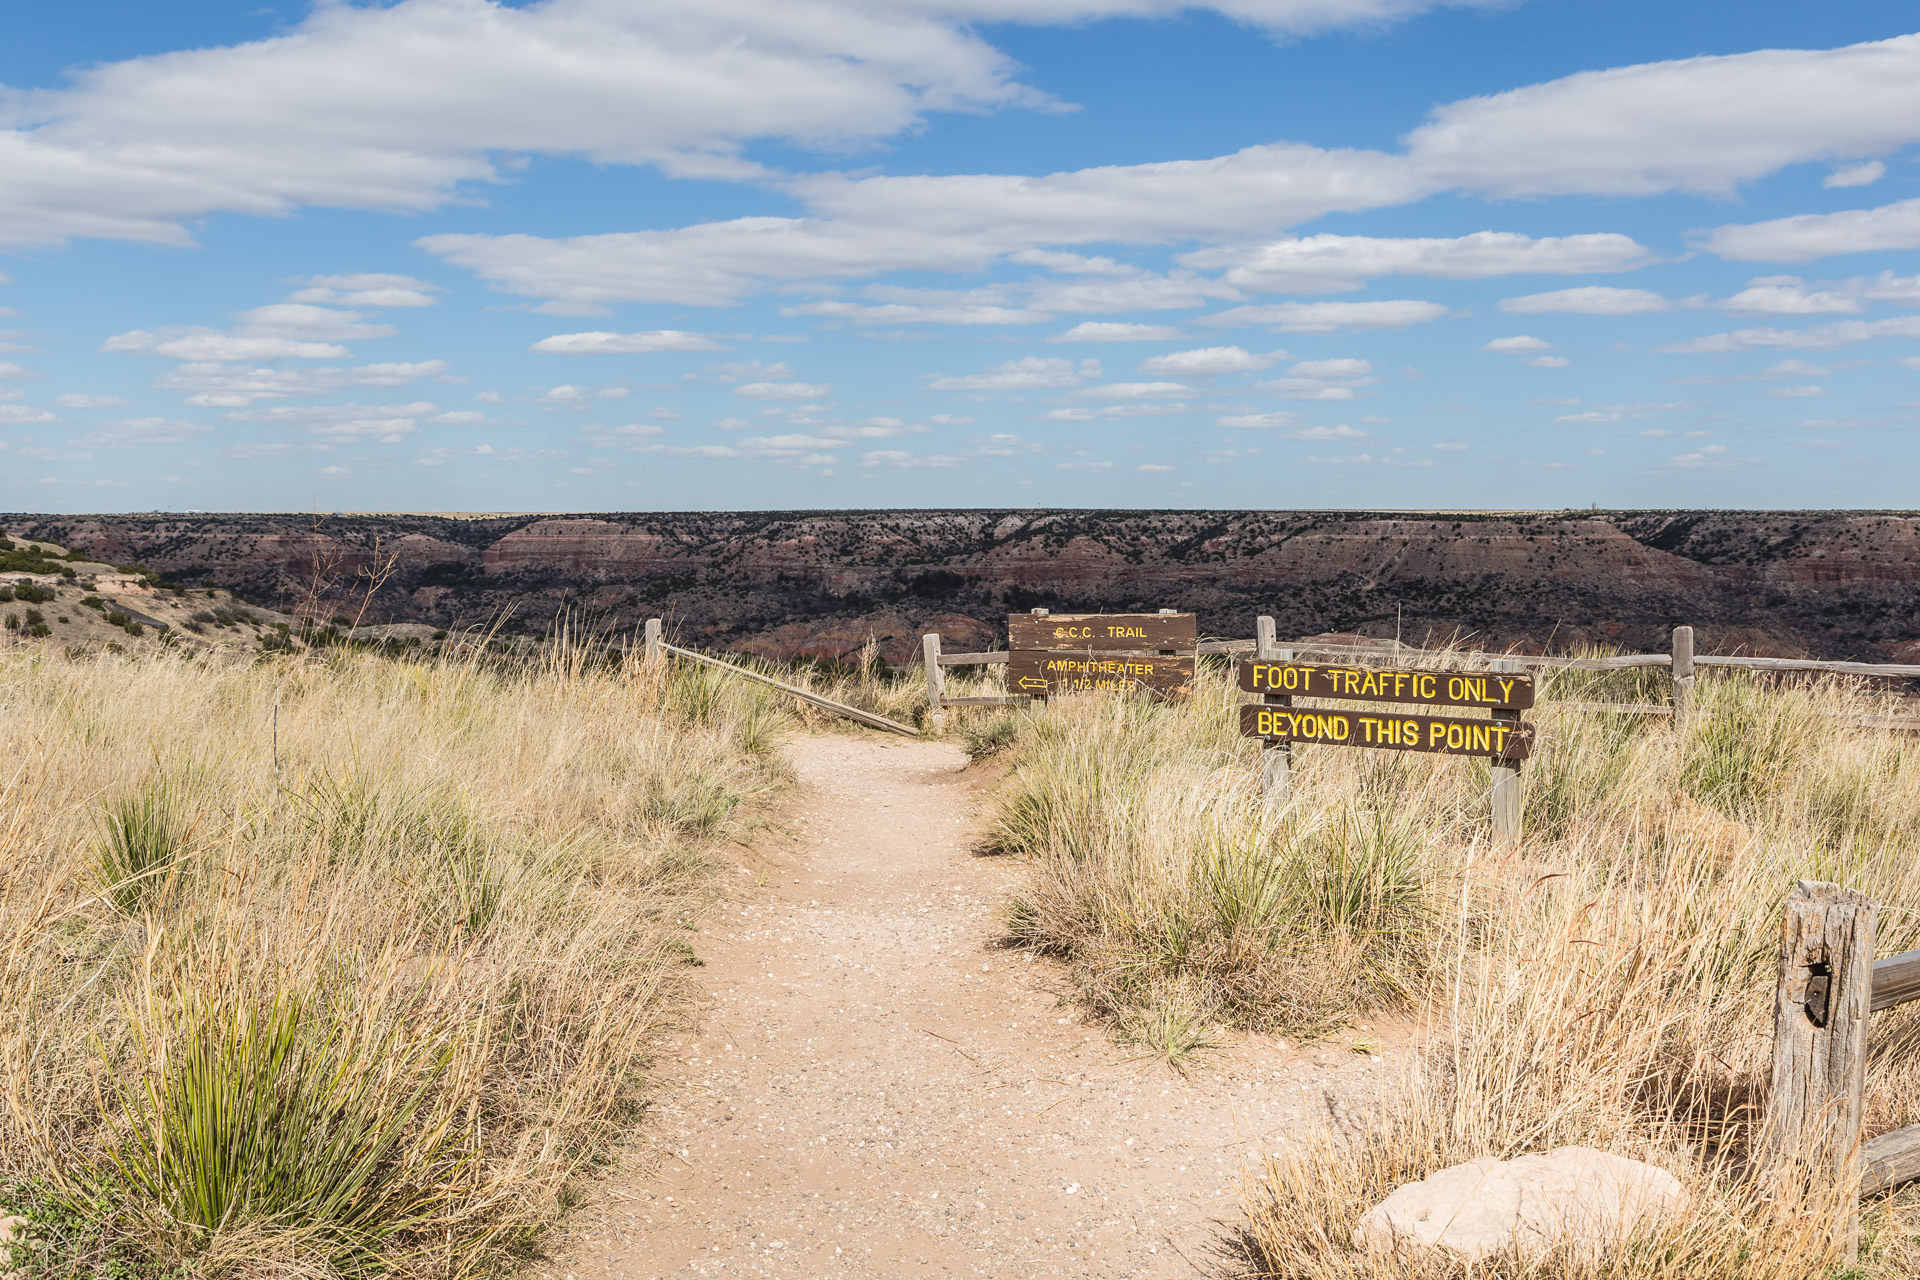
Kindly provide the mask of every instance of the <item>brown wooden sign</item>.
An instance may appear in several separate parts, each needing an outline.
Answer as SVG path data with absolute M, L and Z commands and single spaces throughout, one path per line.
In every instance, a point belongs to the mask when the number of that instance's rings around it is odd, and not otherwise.
M 1184 655 L 1160 654 L 1144 650 L 1129 652 L 1091 652 L 1087 650 L 1016 651 L 1010 652 L 1005 685 L 1010 694 L 1046 695 L 1083 692 L 1150 692 L 1164 696 L 1187 695 L 1195 678 L 1195 658 L 1191 653 Z
M 1243 661 L 1239 664 L 1239 687 L 1247 692 L 1345 700 L 1520 710 L 1534 706 L 1535 681 L 1531 675 L 1518 673 L 1413 671 L 1310 664 L 1295 662 Z
M 1101 652 L 1182 650 L 1191 653 L 1197 645 L 1197 615 L 1187 614 L 1013 614 L 1008 617 L 1009 649 L 1017 654 L 1021 651 L 1073 650 Z
M 1515 721 L 1304 708 L 1281 705 L 1245 704 L 1240 709 L 1242 735 L 1282 742 L 1313 743 L 1491 757 L 1500 761 L 1516 761 L 1530 756 L 1535 726 Z

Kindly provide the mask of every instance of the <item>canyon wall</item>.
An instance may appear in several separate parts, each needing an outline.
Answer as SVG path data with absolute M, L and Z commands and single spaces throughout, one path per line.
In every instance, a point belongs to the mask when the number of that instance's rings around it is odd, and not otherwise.
M 853 657 L 871 636 L 893 662 L 912 659 L 921 630 L 939 629 L 952 649 L 1004 643 L 1004 614 L 1042 605 L 1058 612 L 1179 608 L 1198 612 L 1203 635 L 1250 637 L 1255 614 L 1273 613 L 1284 636 L 1336 631 L 1555 650 L 1599 642 L 1637 651 L 1664 648 L 1671 625 L 1694 624 L 1702 651 L 1920 661 L 1920 514 L 1903 512 L 1547 512 L 1533 513 L 936 510 L 924 511 L 610 514 L 551 516 L 148 514 L 82 516 L 0 515 L 0 527 L 119 563 L 137 562 L 181 582 L 219 584 L 261 604 L 284 608 L 310 598 L 319 612 L 355 614 L 377 569 L 390 568 L 367 608 L 367 621 L 417 621 L 448 628 L 486 625 L 507 614 L 511 630 L 541 632 L 562 612 L 623 630 L 657 614 L 687 644 L 781 656 Z

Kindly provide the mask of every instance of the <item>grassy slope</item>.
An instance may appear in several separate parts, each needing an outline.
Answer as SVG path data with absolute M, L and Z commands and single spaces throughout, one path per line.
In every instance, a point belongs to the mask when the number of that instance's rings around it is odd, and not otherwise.
M 1431 1047 L 1372 1129 L 1354 1140 L 1305 1140 L 1248 1185 L 1250 1265 L 1266 1274 L 1317 1277 L 1382 1275 L 1345 1245 L 1357 1217 L 1395 1185 L 1465 1160 L 1584 1142 L 1661 1163 L 1694 1186 L 1701 1211 L 1656 1244 L 1591 1265 L 1563 1258 L 1534 1273 L 1510 1258 L 1488 1274 L 1790 1277 L 1818 1272 L 1825 1248 L 1820 1206 L 1754 1203 L 1739 1179 L 1766 1074 L 1779 906 L 1796 878 L 1825 878 L 1862 889 L 1881 902 L 1880 952 L 1920 944 L 1914 849 L 1920 845 L 1920 738 L 1848 727 L 1866 695 L 1837 685 L 1770 687 L 1735 675 L 1702 681 L 1698 714 L 1683 737 L 1662 723 L 1543 705 L 1541 749 L 1526 770 L 1527 841 L 1511 852 L 1488 845 L 1484 763 L 1408 754 L 1320 748 L 1297 752 L 1292 803 L 1273 809 L 1258 794 L 1255 747 L 1234 737 L 1233 693 L 1221 675 L 1183 707 L 1097 699 L 1057 701 L 1042 717 L 980 722 L 969 731 L 981 749 L 1010 744 L 1012 771 L 996 805 L 996 842 L 1031 859 L 1030 890 L 1013 912 L 1012 931 L 1069 959 L 1086 1000 L 1124 1036 L 1180 1060 L 1233 1026 L 1318 1034 L 1383 1005 L 1417 1011 L 1432 1024 Z M 1875 1017 L 1868 1133 L 1920 1122 L 1920 1012 L 1911 1009 Z M 1912 1276 L 1920 1245 L 1912 1192 L 1869 1214 L 1864 1276 Z M 1645 700 L 1625 674 L 1580 680 L 1584 698 Z
M 560 651 L 543 664 L 497 669 L 480 660 L 398 663 L 352 653 L 233 666 L 165 652 L 87 657 L 0 640 L 0 1186 L 0 1207 L 41 1209 L 50 1247 L 35 1256 L 50 1273 L 237 1275 L 464 1275 L 520 1252 L 561 1209 L 570 1176 L 601 1156 L 646 1095 L 648 1038 L 672 1005 L 673 974 L 687 954 L 678 924 L 711 891 L 709 846 L 738 827 L 741 807 L 781 785 L 774 747 L 786 711 L 745 683 L 681 671 L 668 678 L 595 667 Z

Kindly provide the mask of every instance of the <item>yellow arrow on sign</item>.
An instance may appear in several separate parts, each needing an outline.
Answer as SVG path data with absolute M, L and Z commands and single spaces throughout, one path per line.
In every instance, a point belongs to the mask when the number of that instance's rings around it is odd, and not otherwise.
M 1022 677 L 1018 682 L 1018 686 L 1022 688 L 1045 688 L 1047 683 L 1045 679 L 1032 677 Z

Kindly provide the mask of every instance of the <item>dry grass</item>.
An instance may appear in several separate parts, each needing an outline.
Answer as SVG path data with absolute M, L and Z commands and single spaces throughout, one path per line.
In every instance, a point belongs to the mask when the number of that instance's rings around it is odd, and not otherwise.
M 725 677 L 626 670 L 561 645 L 539 660 L 497 665 L 483 656 L 404 663 L 354 653 L 230 666 L 168 654 L 74 658 L 15 645 L 0 653 L 0 1195 L 43 1216 L 37 1265 L 53 1275 L 289 1276 L 474 1274 L 524 1250 L 565 1206 L 570 1180 L 605 1154 L 645 1097 L 650 1039 L 671 1012 L 686 920 L 712 891 L 713 842 L 739 829 L 744 807 L 782 784 L 775 741 L 789 719 L 781 699 Z
M 1841 682 L 1783 685 L 1732 674 L 1703 677 L 1685 736 L 1664 722 L 1588 712 L 1543 699 L 1539 750 L 1526 769 L 1526 841 L 1516 850 L 1496 851 L 1487 839 L 1487 765 L 1462 759 L 1332 748 L 1297 749 L 1290 802 L 1270 807 L 1258 795 L 1257 748 L 1234 737 L 1233 693 L 1221 672 L 1182 707 L 1112 699 L 1057 700 L 1044 714 L 971 730 L 977 740 L 1011 736 L 1011 771 L 995 807 L 996 844 L 1032 860 L 1028 889 L 1013 913 L 1012 932 L 1067 959 L 1086 999 L 1123 1036 L 1177 1061 L 1234 1025 L 1317 1035 L 1383 1006 L 1415 1012 L 1430 1028 L 1417 1064 L 1363 1131 L 1304 1138 L 1248 1181 L 1245 1263 L 1257 1274 L 1311 1278 L 1395 1275 L 1349 1249 L 1353 1223 L 1395 1185 L 1469 1159 L 1586 1143 L 1662 1164 L 1693 1186 L 1699 1210 L 1667 1233 L 1594 1261 L 1505 1259 L 1475 1275 L 1779 1278 L 1840 1273 L 1826 1240 L 1834 1205 L 1761 1203 L 1745 1192 L 1745 1156 L 1767 1070 L 1774 960 L 1782 900 L 1796 878 L 1836 879 L 1879 900 L 1882 953 L 1920 944 L 1920 738 L 1849 726 L 1870 696 Z M 1911 1010 L 1876 1016 L 1869 1073 L 1869 1134 L 1920 1122 L 1920 1016 Z M 1911 1194 L 1868 1211 L 1860 1277 L 1912 1276 L 1920 1247 Z M 1628 676 L 1578 679 L 1580 697 L 1646 701 Z M 1407 1275 L 1461 1274 L 1438 1263 Z

